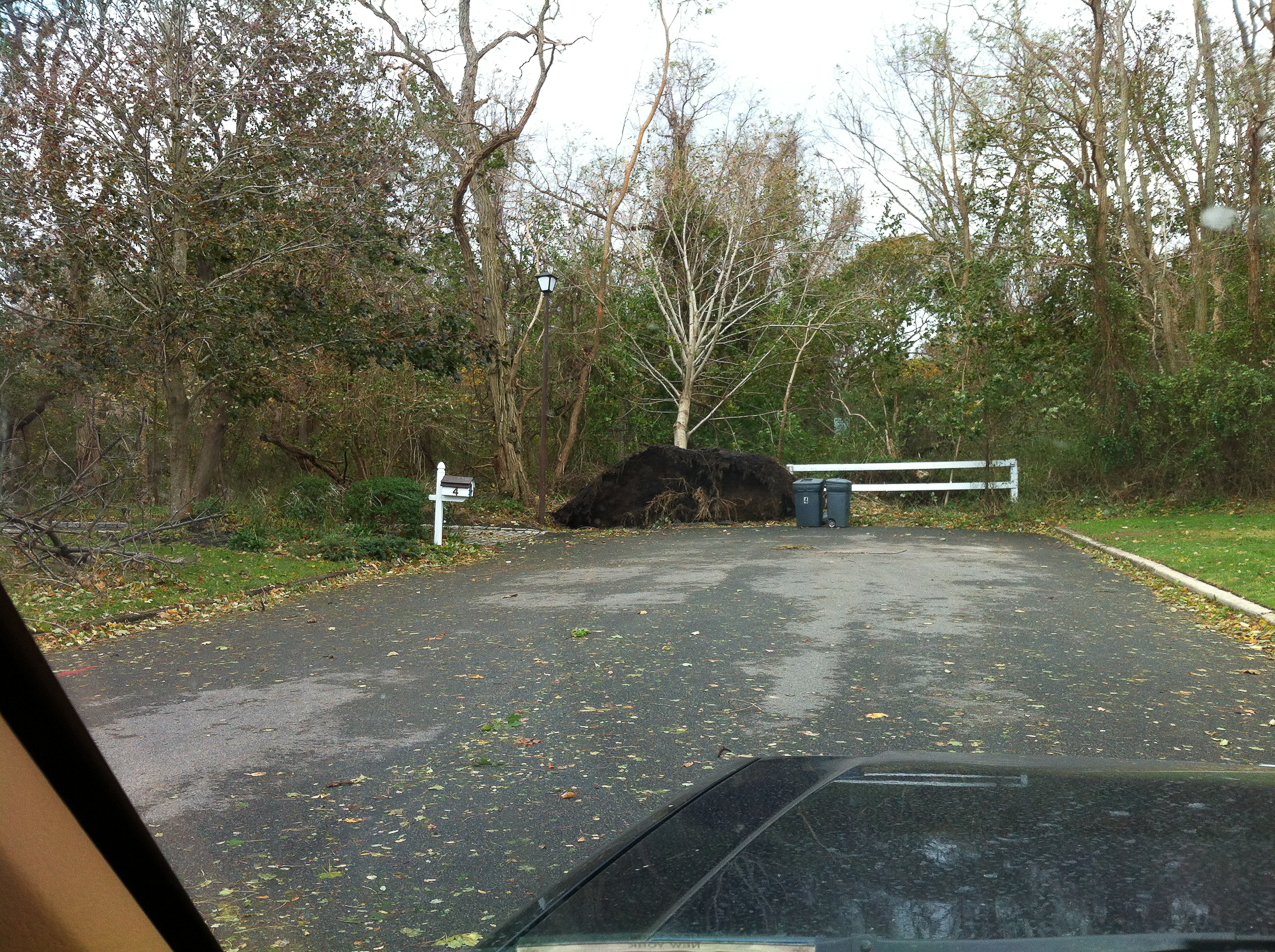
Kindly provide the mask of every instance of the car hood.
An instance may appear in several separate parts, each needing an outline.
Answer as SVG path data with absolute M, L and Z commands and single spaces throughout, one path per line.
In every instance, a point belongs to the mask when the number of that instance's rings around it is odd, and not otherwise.
M 630 831 L 618 844 L 541 897 L 483 944 L 491 948 L 621 943 L 724 939 L 747 941 L 856 939 L 856 950 L 886 941 L 1002 942 L 1084 936 L 1275 934 L 1275 771 L 1245 767 L 1100 760 L 888 753 L 870 758 L 806 757 L 756 759 Z

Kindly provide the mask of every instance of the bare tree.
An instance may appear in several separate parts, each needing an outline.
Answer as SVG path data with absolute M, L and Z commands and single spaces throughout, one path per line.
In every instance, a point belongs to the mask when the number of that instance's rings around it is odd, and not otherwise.
M 798 245 L 803 217 L 800 138 L 793 125 L 768 126 L 748 114 L 708 145 L 696 145 L 691 137 L 697 105 L 680 96 L 669 105 L 667 114 L 671 143 L 653 210 L 653 236 L 644 258 L 655 305 L 663 321 L 659 342 L 630 331 L 636 359 L 674 405 L 673 443 L 685 448 L 692 433 L 711 418 L 762 367 L 778 343 L 753 321 L 762 310 L 773 305 L 801 271 L 804 249 Z M 696 401 L 707 406 L 692 423 Z
M 534 15 L 521 29 L 504 30 L 485 40 L 476 39 L 471 17 L 471 0 L 458 0 L 454 32 L 464 58 L 458 77 L 447 77 L 447 58 L 454 50 L 453 40 L 435 40 L 425 25 L 418 34 L 408 28 L 381 2 L 359 1 L 388 26 L 393 41 L 376 55 L 402 63 L 414 76 L 405 75 L 400 88 L 416 110 L 420 122 L 432 131 L 437 148 L 449 158 L 454 176 L 450 212 L 452 229 L 460 249 L 468 290 L 470 311 L 481 334 L 489 339 L 492 351 L 485 376 L 495 434 L 494 465 L 501 488 L 525 501 L 534 495 L 521 458 L 522 433 L 515 361 L 517 342 L 511 334 L 506 308 L 502 197 L 500 165 L 507 162 L 534 111 L 557 52 L 564 44 L 550 38 L 547 32 L 557 10 L 553 0 L 543 0 Z M 521 96 L 513 90 L 502 99 L 489 85 L 495 82 L 493 62 L 514 42 L 527 43 L 533 78 Z M 421 4 L 427 16 L 434 15 L 428 4 Z M 477 248 L 471 237 L 471 226 L 477 236 Z

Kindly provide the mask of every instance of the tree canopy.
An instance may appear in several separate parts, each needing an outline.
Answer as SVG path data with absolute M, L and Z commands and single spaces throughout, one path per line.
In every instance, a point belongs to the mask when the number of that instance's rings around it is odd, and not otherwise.
M 717 445 L 796 461 L 1019 457 L 1029 491 L 1269 493 L 1275 470 L 1275 301 L 1270 277 L 1273 159 L 1265 144 L 1275 84 L 1270 9 L 1257 3 L 1213 15 L 1201 0 L 1186 23 L 1109 0 L 1089 0 L 1063 27 L 1039 28 L 1022 2 L 984 9 L 964 28 L 932 18 L 891 39 L 870 80 L 848 78 L 827 121 L 770 115 L 762 101 L 745 101 L 678 37 L 692 11 L 686 4 L 656 5 L 668 42 L 635 111 L 635 135 L 618 154 L 560 157 L 525 139 L 537 103 L 555 95 L 553 63 L 571 52 L 547 1 L 474 23 L 468 0 L 413 22 L 368 1 L 362 27 L 332 0 L 76 0 L 0 7 L 0 506 L 25 504 L 85 478 L 180 513 L 200 500 L 274 487 L 306 470 L 341 481 L 387 475 L 426 479 L 439 458 L 527 501 L 541 383 L 535 353 L 549 333 L 549 447 L 557 489 L 566 491 L 647 442 Z M 532 275 L 546 266 L 561 275 L 549 324 Z M 495 68 L 512 49 L 526 61 L 516 76 Z

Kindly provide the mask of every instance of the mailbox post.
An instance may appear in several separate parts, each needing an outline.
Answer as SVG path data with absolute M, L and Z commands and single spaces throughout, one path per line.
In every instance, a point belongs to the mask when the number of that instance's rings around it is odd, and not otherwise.
M 458 502 L 472 497 L 474 492 L 475 479 L 471 477 L 446 475 L 445 463 L 438 462 L 435 493 L 428 497 L 434 504 L 434 545 L 441 545 L 443 538 L 443 511 L 445 502 Z

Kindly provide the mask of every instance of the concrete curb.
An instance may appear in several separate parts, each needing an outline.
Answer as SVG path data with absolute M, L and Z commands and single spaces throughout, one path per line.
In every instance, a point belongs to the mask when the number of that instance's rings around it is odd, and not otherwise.
M 1275 610 L 1243 598 L 1154 561 L 1127 551 L 1105 544 L 1062 526 L 1055 526 L 1059 532 L 1076 541 L 1122 559 L 1175 583 L 1222 605 L 1275 624 Z

